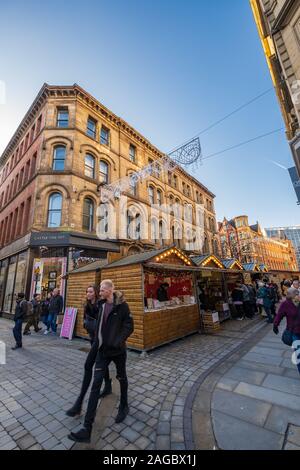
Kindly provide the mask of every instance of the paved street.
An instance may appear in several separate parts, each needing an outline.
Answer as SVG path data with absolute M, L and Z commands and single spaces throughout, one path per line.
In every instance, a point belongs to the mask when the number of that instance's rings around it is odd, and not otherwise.
M 283 424 L 280 429 L 276 418 L 289 401 L 294 404 L 289 413 L 299 416 L 295 410 L 298 406 L 300 416 L 300 393 L 295 381 L 297 377 L 287 354 L 288 348 L 283 347 L 280 338 L 273 337 L 268 326 L 259 319 L 240 322 L 230 321 L 223 324 L 222 331 L 215 335 L 195 335 L 158 349 L 142 359 L 139 353 L 129 352 L 128 365 L 130 414 L 122 424 L 114 424 L 118 401 L 118 381 L 113 381 L 113 394 L 103 400 L 99 407 L 91 445 L 76 445 L 67 438 L 69 431 L 80 427 L 84 417 L 75 419 L 66 417 L 65 410 L 72 405 L 77 395 L 82 377 L 84 360 L 90 343 L 77 339 L 70 341 L 34 333 L 24 339 L 24 349 L 14 352 L 9 349 L 14 343 L 11 332 L 12 322 L 0 318 L 0 338 L 7 343 L 7 365 L 1 366 L 0 387 L 0 449 L 63 449 L 78 448 L 113 449 L 172 449 L 176 450 L 196 448 L 229 448 L 233 443 L 244 442 L 236 424 L 244 425 L 252 435 L 259 426 L 264 426 L 275 438 L 270 441 L 272 448 L 281 446 L 285 430 Z M 237 413 L 243 400 L 256 402 L 241 416 Z M 287 398 L 280 402 L 289 386 L 294 400 Z M 239 364 L 235 364 L 242 353 L 247 354 Z M 111 367 L 113 378 L 116 373 Z M 265 349 L 272 351 L 271 356 Z M 261 339 L 267 334 L 266 340 Z M 270 404 L 271 396 L 274 403 Z

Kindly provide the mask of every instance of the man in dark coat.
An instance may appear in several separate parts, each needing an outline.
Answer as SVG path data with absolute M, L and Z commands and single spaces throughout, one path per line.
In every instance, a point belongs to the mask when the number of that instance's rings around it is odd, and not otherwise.
M 50 331 L 50 326 L 54 334 L 57 330 L 57 323 L 56 325 L 57 317 L 63 310 L 63 299 L 61 295 L 59 293 L 59 289 L 55 288 L 53 291 L 52 297 L 51 297 L 49 305 L 49 313 L 47 321 L 47 330 L 43 333 L 47 335 Z
M 99 314 L 96 329 L 96 339 L 93 344 L 91 351 L 96 355 L 93 381 L 84 422 L 84 427 L 76 433 L 72 432 L 69 436 L 69 439 L 79 442 L 90 442 L 92 427 L 95 418 L 101 386 L 108 369 L 110 362 L 114 362 L 117 370 L 117 378 L 120 383 L 120 392 L 121 392 L 119 409 L 115 422 L 119 423 L 123 421 L 129 412 L 128 403 L 128 383 L 126 371 L 126 340 L 132 333 L 134 329 L 133 320 L 127 303 L 125 302 L 121 293 L 114 292 L 114 287 L 111 280 L 105 280 L 101 282 L 100 289 Z M 77 410 L 80 414 L 83 399 L 89 385 L 91 378 L 87 369 L 86 371 L 80 395 L 71 411 Z
M 31 334 L 30 330 L 31 326 L 33 326 L 36 333 L 43 329 L 39 327 L 39 322 L 41 313 L 41 309 L 40 294 L 34 294 L 33 298 L 31 302 L 33 307 L 32 314 L 28 319 L 24 329 L 23 335 L 29 335 Z
M 18 293 L 16 302 L 15 313 L 14 317 L 15 325 L 13 329 L 14 339 L 15 337 L 16 345 L 11 350 L 15 350 L 19 348 L 22 348 L 22 327 L 23 321 L 24 321 L 27 314 L 27 302 L 25 298 L 25 294 L 23 293 Z

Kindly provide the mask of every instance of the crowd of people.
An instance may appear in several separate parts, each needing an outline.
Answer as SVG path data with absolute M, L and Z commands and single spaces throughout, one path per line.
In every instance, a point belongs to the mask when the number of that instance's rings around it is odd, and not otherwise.
M 231 293 L 231 301 L 234 306 L 235 316 L 236 320 L 253 319 L 256 314 L 260 314 L 267 317 L 267 323 L 273 323 L 276 315 L 276 306 L 280 301 L 286 297 L 287 291 L 291 287 L 296 289 L 300 293 L 298 280 L 283 280 L 279 287 L 275 282 L 271 281 L 267 278 L 263 278 L 262 280 L 254 280 L 251 284 L 247 284 L 241 281 L 236 282 L 235 286 Z
M 13 332 L 16 343 L 12 350 L 22 348 L 22 327 L 24 322 L 25 324 L 23 335 L 31 335 L 31 327 L 33 327 L 35 332 L 38 333 L 44 329 L 39 326 L 40 320 L 45 325 L 44 332 L 45 336 L 52 331 L 55 335 L 57 330 L 57 316 L 63 312 L 63 299 L 58 288 L 56 288 L 48 294 L 46 300 L 41 300 L 41 295 L 36 293 L 30 301 L 27 300 L 24 293 L 18 293 L 17 295 L 14 319 L 15 325 Z

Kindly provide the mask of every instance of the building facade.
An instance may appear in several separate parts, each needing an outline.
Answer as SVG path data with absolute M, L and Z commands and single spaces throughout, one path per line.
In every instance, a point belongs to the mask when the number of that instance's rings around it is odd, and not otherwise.
M 287 137 L 290 143 L 295 163 L 299 175 L 300 177 L 300 0 L 250 0 L 250 2 L 268 65 L 275 88 L 285 124 Z
M 44 84 L 23 120 L 0 158 L 0 312 L 13 313 L 16 293 L 24 290 L 29 298 L 34 292 L 45 293 L 58 286 L 64 296 L 67 282 L 62 278 L 68 270 L 94 260 L 125 256 L 136 252 L 154 248 L 174 242 L 183 249 L 187 246 L 186 240 L 191 234 L 183 234 L 176 210 L 187 213 L 191 228 L 196 228 L 196 212 L 199 205 L 203 210 L 203 243 L 202 252 L 211 253 L 217 248 L 217 231 L 214 204 L 214 195 L 204 186 L 180 167 L 171 172 L 164 172 L 159 163 L 163 154 L 132 127 L 114 114 L 79 86 L 52 86 Z M 126 210 L 118 199 L 113 201 L 116 213 L 122 215 L 116 218 L 116 226 L 111 237 L 109 214 L 102 211 L 101 194 L 102 187 L 133 174 L 150 163 L 154 164 L 153 171 L 146 179 L 131 186 L 122 197 L 126 199 Z M 164 203 L 174 208 L 166 221 L 163 213 L 150 211 L 152 206 L 163 207 Z M 167 232 L 167 221 L 170 228 Z
M 297 271 L 298 269 L 295 250 L 291 241 L 287 239 L 266 237 L 258 222 L 254 225 L 249 225 L 248 217 L 245 215 L 233 218 L 230 220 L 224 219 L 222 223 L 219 223 L 219 230 L 220 244 L 223 258 L 236 258 L 243 264 L 254 263 L 260 266 L 264 266 L 268 269 L 274 271 Z
M 287 239 L 291 241 L 294 247 L 296 254 L 297 261 L 298 265 L 298 269 L 300 269 L 300 226 L 292 226 L 288 227 L 280 227 L 266 228 L 265 230 L 268 237 L 274 237 L 278 239 L 283 239 L 283 240 Z

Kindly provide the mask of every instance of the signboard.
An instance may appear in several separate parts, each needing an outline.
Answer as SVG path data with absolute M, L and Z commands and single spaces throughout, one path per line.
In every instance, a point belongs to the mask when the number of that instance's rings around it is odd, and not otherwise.
M 299 204 L 300 200 L 300 180 L 297 172 L 296 167 L 290 167 L 289 170 L 290 177 L 292 181 L 297 198 L 297 201 Z
M 61 330 L 60 335 L 61 338 L 67 338 L 70 340 L 72 340 L 77 314 L 77 308 L 71 307 L 66 307 Z
M 213 323 L 215 323 L 219 322 L 219 313 L 217 312 L 213 312 L 212 315 L 212 319 Z

